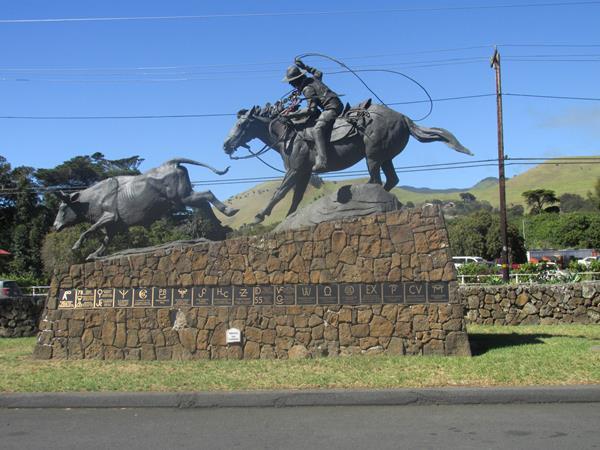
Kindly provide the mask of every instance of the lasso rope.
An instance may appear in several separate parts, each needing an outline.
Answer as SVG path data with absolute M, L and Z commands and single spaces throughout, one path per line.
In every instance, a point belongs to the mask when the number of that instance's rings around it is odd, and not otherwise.
M 413 78 L 401 72 L 388 69 L 366 69 L 354 70 L 341 61 L 337 59 L 327 55 L 319 53 L 305 53 L 295 57 L 295 60 L 310 57 L 321 57 L 332 61 L 339 65 L 355 76 L 371 94 L 372 94 L 384 105 L 389 107 L 367 84 L 356 72 L 377 72 L 392 73 L 396 75 L 401 76 L 409 80 L 415 84 L 425 93 L 428 98 L 430 107 L 426 115 L 418 119 L 413 119 L 413 121 L 421 121 L 428 117 L 433 112 L 433 100 L 426 88 Z
M 401 72 L 389 69 L 362 69 L 354 70 L 341 61 L 337 59 L 327 55 L 319 53 L 305 53 L 295 57 L 296 60 L 308 57 L 318 57 L 327 59 L 336 63 L 355 76 L 368 91 L 376 97 L 379 102 L 389 108 L 389 107 L 368 85 L 356 72 L 374 72 L 391 73 L 405 78 L 417 85 L 425 94 L 429 101 L 429 111 L 423 117 L 412 120 L 416 122 L 423 120 L 430 116 L 433 110 L 433 101 L 431 96 L 425 87 L 420 83 L 411 77 Z M 286 172 L 274 167 L 259 157 L 266 152 L 270 147 L 266 144 L 260 151 L 255 153 L 248 147 L 246 148 L 250 154 L 244 157 L 237 157 L 230 155 L 230 159 L 245 159 L 256 158 L 264 164 L 274 170 L 281 173 L 286 173 Z M 283 99 L 293 101 L 296 100 L 291 98 L 295 90 L 290 90 L 280 98 Z M 298 101 L 292 106 L 297 105 Z

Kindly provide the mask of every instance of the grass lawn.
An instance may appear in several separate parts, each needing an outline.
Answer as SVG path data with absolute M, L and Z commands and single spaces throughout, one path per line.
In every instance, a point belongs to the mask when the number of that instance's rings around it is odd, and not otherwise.
M 498 327 L 470 325 L 469 331 L 474 357 L 390 357 L 386 356 L 323 358 L 309 360 L 217 361 L 140 362 L 79 360 L 67 361 L 37 361 L 30 358 L 36 338 L 0 339 L 0 392 L 119 391 L 179 391 L 342 388 L 381 388 L 467 386 L 506 386 L 584 384 L 600 383 L 600 352 L 591 350 L 591 346 L 600 346 L 600 325 L 590 325 Z

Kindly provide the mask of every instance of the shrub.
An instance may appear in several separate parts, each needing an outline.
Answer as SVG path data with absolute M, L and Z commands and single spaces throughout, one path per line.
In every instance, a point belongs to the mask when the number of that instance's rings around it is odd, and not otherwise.
M 44 277 L 36 277 L 35 275 L 27 273 L 25 274 L 4 273 L 0 275 L 0 279 L 7 280 L 13 280 L 21 287 L 40 286 L 44 286 L 48 284 L 48 279 Z

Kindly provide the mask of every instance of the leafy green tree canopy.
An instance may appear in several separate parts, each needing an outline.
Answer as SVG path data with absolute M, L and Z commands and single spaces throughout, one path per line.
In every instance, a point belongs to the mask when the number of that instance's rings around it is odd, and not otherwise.
M 547 189 L 536 189 L 523 192 L 522 195 L 525 199 L 527 204 L 530 208 L 530 214 L 534 215 L 544 212 L 547 207 L 554 204 L 559 202 L 557 197 L 555 191 Z
M 585 199 L 580 195 L 568 193 L 563 193 L 559 198 L 560 204 L 560 208 L 561 212 L 566 213 L 572 212 L 591 211 L 597 209 L 592 199 Z
M 120 175 L 135 175 L 140 173 L 139 166 L 143 160 L 138 156 L 114 160 L 107 160 L 102 153 L 97 152 L 91 155 L 77 156 L 51 169 L 38 169 L 36 173 L 36 177 L 44 186 L 63 187 L 86 187 L 103 179 Z
M 459 194 L 462 201 L 466 203 L 474 202 L 476 200 L 476 196 L 469 192 L 465 192 Z
M 502 248 L 499 216 L 488 211 L 481 210 L 467 216 L 459 217 L 448 222 L 448 228 L 451 251 L 453 255 L 479 256 L 487 260 L 494 260 L 500 257 Z M 508 229 L 509 256 L 512 262 L 522 262 L 527 258 L 523 240 L 515 226 L 509 224 Z

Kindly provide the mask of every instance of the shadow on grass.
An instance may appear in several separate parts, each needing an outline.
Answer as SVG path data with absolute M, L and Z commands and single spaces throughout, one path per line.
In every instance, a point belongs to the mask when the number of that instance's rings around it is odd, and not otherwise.
M 491 350 L 508 347 L 512 347 L 535 344 L 544 344 L 543 338 L 559 337 L 558 335 L 542 333 L 522 334 L 512 333 L 508 334 L 504 333 L 498 334 L 488 334 L 468 333 L 472 354 L 474 356 L 480 356 Z

